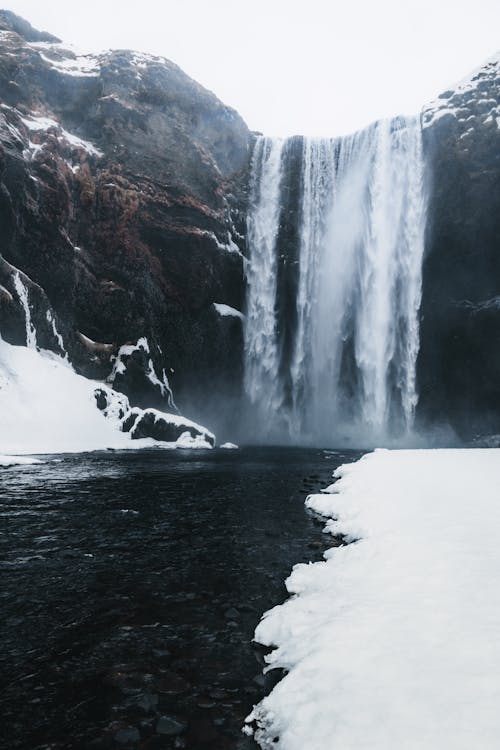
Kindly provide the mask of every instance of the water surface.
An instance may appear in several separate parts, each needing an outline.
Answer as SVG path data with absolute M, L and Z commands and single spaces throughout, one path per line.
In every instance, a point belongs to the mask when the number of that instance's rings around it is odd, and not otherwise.
M 236 451 L 164 451 L 110 452 L 50 458 L 46 464 L 0 470 L 0 611 L 1 747 L 10 750 L 81 748 L 189 748 L 193 750 L 254 749 L 254 742 L 240 733 L 241 725 L 254 704 L 273 686 L 273 676 L 262 678 L 262 649 L 252 643 L 253 632 L 263 612 L 286 598 L 284 580 L 296 562 L 319 559 L 332 538 L 322 534 L 322 524 L 304 509 L 305 495 L 328 484 L 335 466 L 356 459 L 360 453 L 290 448 L 249 448 Z

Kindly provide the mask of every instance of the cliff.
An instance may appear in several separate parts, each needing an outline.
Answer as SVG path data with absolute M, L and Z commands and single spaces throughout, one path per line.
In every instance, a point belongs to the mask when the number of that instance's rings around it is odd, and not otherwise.
M 467 79 L 444 93 L 423 111 L 424 138 L 429 174 L 429 207 L 421 316 L 421 344 L 418 373 L 420 396 L 420 416 L 425 424 L 438 421 L 448 422 L 464 437 L 469 438 L 478 433 L 500 433 L 500 54 L 479 68 Z
M 241 315 L 221 313 L 214 303 L 241 311 L 244 297 L 243 267 L 245 194 L 252 137 L 239 115 L 165 59 L 127 51 L 113 51 L 98 55 L 81 55 L 49 34 L 41 33 L 8 11 L 0 11 L 0 222 L 3 237 L 0 259 L 0 333 L 10 343 L 26 344 L 25 308 L 17 288 L 21 279 L 40 346 L 59 352 L 63 345 L 78 373 L 109 380 L 139 405 L 165 407 L 173 395 L 178 408 L 209 420 L 220 415 L 219 402 L 238 396 L 242 355 Z M 131 347 L 118 373 L 113 373 L 113 359 L 124 345 Z M 149 353 L 135 344 L 145 337 Z

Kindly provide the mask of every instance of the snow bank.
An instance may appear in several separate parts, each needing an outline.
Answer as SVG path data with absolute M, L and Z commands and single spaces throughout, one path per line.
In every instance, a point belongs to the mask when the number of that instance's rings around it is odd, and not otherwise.
M 203 427 L 185 418 L 153 410 L 130 409 L 128 398 L 102 383 L 87 379 L 75 373 L 67 361 L 50 352 L 41 352 L 33 348 L 12 346 L 0 338 L 0 454 L 35 454 L 90 451 L 110 448 L 119 449 L 133 449 L 156 446 L 163 448 L 211 448 L 216 438 Z M 177 430 L 174 438 L 168 442 L 143 435 L 134 440 L 133 430 L 122 431 L 125 422 L 132 414 L 134 423 L 147 418 L 150 411 L 154 411 L 156 422 L 174 426 Z
M 96 407 L 95 390 L 100 384 L 77 375 L 65 361 L 53 354 L 39 352 L 35 349 L 10 345 L 0 339 L 0 453 L 23 454 L 65 452 L 75 452 L 98 449 L 131 447 L 130 436 L 120 432 L 119 419 L 105 418 Z
M 256 738 L 261 746 L 294 750 L 437 750 L 497 749 L 500 730 L 500 589 L 500 450 L 466 450 L 377 451 L 335 472 L 339 480 L 326 494 L 309 496 L 307 507 L 330 518 L 328 530 L 358 542 L 328 551 L 325 562 L 296 566 L 286 584 L 294 598 L 268 612 L 256 630 L 257 641 L 278 647 L 268 658 L 271 667 L 282 667 L 290 672 L 256 708 L 249 719 L 257 722 Z
M 0 455 L 0 467 L 21 466 L 44 463 L 38 459 L 25 457 L 8 456 Z

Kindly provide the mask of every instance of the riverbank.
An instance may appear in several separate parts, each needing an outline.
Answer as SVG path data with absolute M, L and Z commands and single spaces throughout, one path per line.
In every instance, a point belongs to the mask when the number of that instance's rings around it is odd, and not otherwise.
M 500 450 L 460 450 L 378 451 L 336 471 L 337 482 L 324 494 L 310 494 L 306 506 L 327 518 L 327 530 L 353 543 L 327 551 L 324 561 L 311 565 L 297 565 L 285 584 L 292 598 L 267 613 L 255 632 L 258 642 L 278 647 L 268 656 L 269 666 L 289 672 L 249 717 L 258 725 L 256 737 L 263 748 L 323 750 L 327 747 L 379 750 L 446 750 L 497 749 L 500 730 L 498 704 L 500 697 L 500 595 L 497 588 L 500 571 Z

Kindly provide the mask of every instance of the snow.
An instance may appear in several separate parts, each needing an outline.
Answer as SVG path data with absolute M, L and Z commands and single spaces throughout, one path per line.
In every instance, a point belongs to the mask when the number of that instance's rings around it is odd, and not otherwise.
M 239 446 L 235 444 L 230 442 L 227 442 L 219 446 L 222 449 L 234 450 L 239 448 Z
M 500 52 L 498 52 L 463 79 L 450 88 L 447 92 L 425 107 L 423 111 L 423 127 L 428 127 L 447 114 L 456 117 L 461 123 L 465 120 L 460 116 L 465 108 L 473 113 L 464 121 L 470 120 L 474 122 L 481 119 L 485 114 L 481 109 L 479 115 L 475 110 L 474 105 L 487 104 L 490 108 L 486 119 L 483 123 L 495 118 L 500 128 L 500 109 L 496 100 L 492 98 L 485 99 L 482 87 L 485 83 L 489 86 L 495 84 L 500 78 Z
M 220 303 L 213 303 L 214 307 L 219 314 L 224 317 L 237 317 L 244 321 L 244 315 L 238 310 L 228 305 Z
M 64 356 L 64 359 L 69 362 L 69 358 L 65 348 L 63 337 L 57 329 L 56 322 L 52 313 L 50 310 L 47 310 L 46 315 L 47 322 L 48 322 L 52 329 L 52 332 L 57 342 L 61 352 Z
M 75 77 L 98 77 L 100 73 L 100 65 L 98 59 L 90 54 L 80 54 L 73 57 L 69 56 L 56 60 L 44 54 L 39 50 L 44 48 L 37 45 L 39 48 L 37 51 L 41 58 L 54 70 Z M 67 51 L 56 47 L 54 45 L 50 45 L 52 52 L 55 48 L 62 56 Z M 31 44 L 32 47 L 36 45 Z
M 123 375 L 126 371 L 127 365 L 123 358 L 129 358 L 134 352 L 142 349 L 146 354 L 150 354 L 150 347 L 147 337 L 140 337 L 135 344 L 127 344 L 120 347 L 117 354 L 114 358 L 113 367 L 112 371 L 107 381 L 113 384 L 117 375 Z M 164 369 L 162 371 L 162 380 L 157 375 L 151 357 L 148 358 L 148 368 L 145 374 L 147 378 L 154 386 L 159 388 L 162 397 L 166 398 L 171 406 L 175 408 L 173 397 L 168 378 Z
M 500 730 L 500 593 L 497 580 L 500 574 L 500 450 L 455 450 L 377 451 L 335 471 L 338 481 L 325 493 L 308 497 L 307 507 L 329 518 L 327 530 L 357 543 L 330 549 L 322 562 L 296 565 L 286 585 L 293 598 L 267 613 L 256 630 L 256 641 L 278 647 L 267 657 L 271 667 L 283 667 L 289 673 L 248 717 L 258 725 L 255 736 L 262 747 L 289 750 L 435 750 L 440 747 L 449 750 L 497 750 Z
M 201 435 L 197 435 L 194 437 L 187 431 L 180 435 L 176 442 L 176 446 L 179 448 L 188 449 L 211 449 L 212 445 Z
M 76 136 L 61 128 L 62 137 L 70 143 L 74 147 L 82 149 L 91 155 L 95 156 L 99 158 L 103 157 L 104 153 L 98 149 L 90 142 L 80 138 Z
M 83 150 L 93 156 L 100 158 L 104 156 L 103 152 L 96 148 L 92 143 L 77 136 L 62 128 L 60 124 L 54 120 L 45 116 L 33 115 L 31 118 L 19 117 L 30 132 L 43 132 L 53 128 L 60 131 L 61 135 L 57 138 L 65 140 L 72 146 Z M 34 144 L 30 142 L 30 149 L 40 150 L 42 146 L 38 144 Z
M 101 384 L 77 375 L 64 359 L 48 352 L 40 352 L 35 349 L 10 345 L 0 338 L 0 411 L 1 417 L 0 454 L 31 454 L 86 451 L 110 448 L 141 447 L 137 444 L 132 446 L 129 435 L 120 431 L 118 419 L 106 419 L 96 407 L 94 392 Z
M 0 467 L 23 466 L 44 463 L 41 460 L 29 457 L 11 456 L 0 455 Z
M 26 347 L 12 346 L 0 338 L 0 455 L 66 453 L 108 449 L 137 449 L 147 447 L 156 447 L 165 449 L 182 448 L 211 448 L 208 438 L 215 439 L 212 433 L 202 426 L 184 417 L 155 410 L 130 409 L 127 397 L 103 383 L 85 378 L 75 373 L 68 361 L 53 353 Z M 169 443 L 148 438 L 132 440 L 132 432 L 121 432 L 122 419 L 133 412 L 140 416 L 146 412 L 153 412 L 156 417 L 186 428 L 193 427 L 203 434 L 194 438 L 186 431 L 176 441 Z M 108 407 L 102 412 L 96 407 L 95 389 L 105 392 Z
M 34 132 L 41 131 L 46 131 L 51 128 L 59 128 L 59 124 L 54 120 L 50 118 L 42 116 L 37 115 L 30 118 L 19 117 L 21 120 L 29 130 Z
M 199 424 L 185 417 L 173 413 L 165 412 L 153 408 L 141 409 L 135 406 L 131 410 L 137 417 L 130 431 L 131 436 L 136 431 L 136 426 L 141 417 L 147 414 L 154 416 L 155 422 L 159 419 L 163 420 L 178 427 L 191 427 L 202 434 L 193 438 L 188 430 L 182 433 L 175 443 L 179 447 L 206 447 L 211 448 L 210 439 L 215 443 L 215 435 L 206 428 Z

